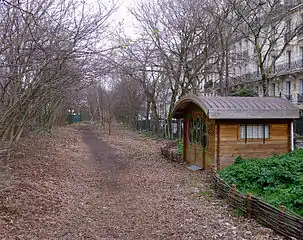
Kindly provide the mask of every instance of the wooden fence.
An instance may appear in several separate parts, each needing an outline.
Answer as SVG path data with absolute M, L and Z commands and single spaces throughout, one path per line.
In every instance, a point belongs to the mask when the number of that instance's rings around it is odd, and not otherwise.
M 274 207 L 266 203 L 250 194 L 243 195 L 240 191 L 237 190 L 236 185 L 230 186 L 224 182 L 214 168 L 210 169 L 210 173 L 211 180 L 214 186 L 214 192 L 216 196 L 226 199 L 228 203 L 238 211 L 244 215 L 248 218 L 253 218 L 263 225 L 272 229 L 278 233 L 289 239 L 296 239 L 303 240 L 303 218 L 296 214 L 288 210 L 284 206 L 280 206 L 280 209 Z M 176 148 L 176 141 L 172 141 L 167 143 L 161 148 L 161 152 L 164 157 L 172 161 L 183 162 L 183 157 L 177 153 Z
M 294 213 L 287 210 L 284 206 L 280 206 L 280 210 L 266 203 L 255 197 L 250 194 L 244 195 L 236 189 L 236 185 L 230 186 L 223 181 L 213 168 L 211 171 L 211 177 L 214 187 L 214 191 L 216 196 L 226 199 L 229 204 L 237 210 L 244 214 L 248 218 L 253 218 L 263 225 L 270 228 L 274 230 L 278 233 L 288 238 L 303 240 L 303 218 Z

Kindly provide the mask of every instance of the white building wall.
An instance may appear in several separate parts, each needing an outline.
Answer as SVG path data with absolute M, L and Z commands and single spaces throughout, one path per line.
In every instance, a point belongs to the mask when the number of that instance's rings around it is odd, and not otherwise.
M 274 75 L 270 78 L 269 91 L 269 96 L 280 96 L 288 98 L 297 104 L 298 94 L 302 94 L 302 105 L 303 103 L 303 34 L 295 37 L 294 38 L 285 49 L 282 55 L 275 61 L 275 69 L 280 71 L 279 74 Z M 232 77 L 245 78 L 245 74 L 257 74 L 258 69 L 256 52 L 253 43 L 245 39 L 241 39 L 232 46 L 230 53 L 231 62 L 229 68 L 229 76 Z M 299 24 L 303 24 L 303 3 L 302 6 L 295 11 L 293 13 L 289 18 L 291 21 L 291 26 L 292 30 Z M 282 33 L 275 46 L 276 54 L 280 52 L 284 45 L 285 41 L 284 37 L 285 33 Z M 263 94 L 261 83 L 255 82 L 253 86 L 258 92 L 261 97 Z M 282 31 L 285 27 L 286 22 L 284 22 L 277 27 L 277 34 Z M 210 81 L 218 81 L 219 77 L 217 74 L 211 74 L 216 76 L 213 76 L 206 79 Z M 267 64 L 271 64 L 273 58 L 269 56 Z M 290 69 L 287 69 L 289 61 L 289 50 L 290 52 Z M 234 56 L 242 54 L 242 60 Z M 263 54 L 268 50 L 266 46 L 263 50 Z M 299 70 L 300 64 L 302 64 L 300 69 Z

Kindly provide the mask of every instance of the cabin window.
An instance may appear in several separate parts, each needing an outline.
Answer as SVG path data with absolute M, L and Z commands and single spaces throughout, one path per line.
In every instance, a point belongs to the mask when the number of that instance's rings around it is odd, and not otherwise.
M 192 144 L 196 144 L 200 145 L 204 148 L 206 148 L 207 144 L 207 127 L 204 122 L 204 119 L 201 117 L 203 116 L 193 116 L 192 120 L 189 123 L 189 143 Z
M 240 127 L 240 138 L 241 140 L 246 139 L 244 140 L 251 139 L 267 139 L 270 137 L 269 128 L 269 124 L 241 124 Z

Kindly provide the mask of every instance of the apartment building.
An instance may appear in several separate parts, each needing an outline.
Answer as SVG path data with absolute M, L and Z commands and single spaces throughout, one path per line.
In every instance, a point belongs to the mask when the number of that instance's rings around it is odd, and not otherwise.
M 296 104 L 303 109 L 303 30 L 297 31 L 294 35 L 294 30 L 303 25 L 303 0 L 284 0 L 283 4 L 290 9 L 288 16 L 283 18 L 283 20 L 277 28 L 274 23 L 270 30 L 276 33 L 271 36 L 279 36 L 274 42 L 273 48 L 267 53 L 265 65 L 270 67 L 267 76 L 269 80 L 267 95 L 285 98 Z M 259 96 L 264 96 L 263 92 L 260 69 L 258 65 L 258 54 L 255 47 L 252 42 L 247 39 L 242 37 L 235 42 L 231 47 L 229 55 L 228 72 L 228 85 L 231 90 L 240 89 L 246 86 L 254 89 Z M 219 86 L 219 76 L 215 71 L 211 71 L 206 77 L 202 91 L 206 95 L 217 95 Z M 265 55 L 268 48 L 264 46 L 263 53 Z M 212 64 L 214 60 L 210 59 L 208 64 Z

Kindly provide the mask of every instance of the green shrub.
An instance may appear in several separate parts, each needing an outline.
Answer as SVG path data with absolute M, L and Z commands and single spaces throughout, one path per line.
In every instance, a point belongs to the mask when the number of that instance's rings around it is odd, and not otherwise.
M 182 155 L 183 153 L 183 140 L 181 139 L 182 140 L 178 140 L 177 145 L 177 150 L 178 154 Z
M 294 151 L 283 155 L 276 155 L 270 158 L 262 159 L 243 160 L 239 158 L 236 159 L 236 164 L 230 166 L 219 172 L 222 178 L 229 184 L 236 184 L 238 189 L 245 194 L 250 192 L 271 204 L 276 206 L 283 205 L 289 209 L 303 216 L 303 149 L 298 149 Z
M 236 157 L 236 158 L 234 163 L 237 164 L 243 163 L 244 160 L 243 160 L 241 156 L 240 156 Z

